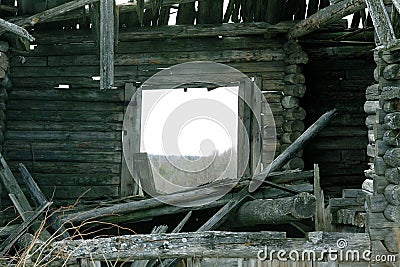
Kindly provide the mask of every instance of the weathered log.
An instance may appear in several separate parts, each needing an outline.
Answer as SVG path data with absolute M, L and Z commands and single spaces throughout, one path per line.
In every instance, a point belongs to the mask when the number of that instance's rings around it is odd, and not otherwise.
M 302 73 L 303 71 L 303 69 L 301 65 L 298 65 L 295 64 L 291 65 L 285 66 L 284 70 L 286 74 L 291 74 Z
M 20 37 L 25 38 L 30 41 L 33 42 L 35 39 L 28 31 L 21 27 L 15 24 L 9 22 L 5 20 L 0 18 L 0 26 L 2 29 L 0 34 L 1 34 L 7 31 L 11 32 L 15 34 Z
M 240 207 L 233 221 L 237 222 L 241 225 L 246 226 L 251 226 L 261 224 L 275 224 L 286 223 L 312 217 L 315 212 L 315 204 L 316 200 L 315 196 L 307 193 L 302 193 L 296 196 L 270 200 L 272 199 L 257 200 L 246 202 Z
M 382 106 L 383 111 L 388 113 L 392 112 L 396 112 L 400 110 L 400 99 L 395 98 L 397 99 L 392 99 L 387 101 L 383 101 L 383 108 Z
M 283 46 L 283 50 L 286 54 L 291 55 L 289 54 L 297 53 L 302 51 L 302 48 L 300 44 L 293 40 L 289 40 L 289 41 L 284 43 Z
M 399 244 L 398 233 L 395 232 L 393 235 L 393 233 L 389 234 L 386 235 L 384 241 L 383 239 L 383 243 L 385 247 L 389 252 L 394 253 L 398 253 L 399 251 Z
M 375 122 L 379 124 L 384 124 L 385 122 L 385 116 L 387 115 L 386 111 L 381 108 L 378 108 L 376 111 L 376 120 Z
M 284 119 L 287 120 L 304 120 L 306 116 L 306 112 L 303 108 L 299 107 L 295 108 L 289 109 L 284 110 L 283 115 Z
M 384 194 L 388 202 L 393 205 L 400 205 L 400 185 L 389 184 L 385 189 L 385 190 Z
M 372 130 L 373 128 L 374 123 L 375 125 L 376 119 L 376 115 L 371 115 L 367 116 L 367 117 L 365 121 L 365 124 L 369 130 Z
M 375 155 L 377 156 L 381 156 L 385 155 L 386 152 L 389 148 L 390 147 L 386 145 L 384 141 L 380 140 L 376 140 L 375 145 Z
M 301 136 L 301 133 L 299 132 L 287 132 L 289 133 L 284 133 L 281 138 L 281 142 L 288 144 L 290 144 L 294 142 L 295 140 Z
M 269 173 L 276 170 L 280 168 L 285 164 L 286 164 L 288 160 L 292 158 L 302 149 L 306 142 L 307 142 L 311 139 L 316 135 L 330 123 L 336 115 L 336 110 L 332 110 L 324 114 L 313 124 L 293 143 L 283 152 L 262 172 L 254 177 L 253 182 L 250 186 L 249 190 L 251 192 L 255 191 L 256 188 L 261 185 L 261 181 L 268 177 Z
M 299 107 L 299 102 L 298 98 L 291 96 L 286 96 L 282 99 L 281 103 L 283 107 L 284 108 L 288 109 L 292 108 Z
M 285 85 L 284 89 L 283 91 L 285 95 L 289 96 L 300 97 L 300 98 L 303 97 L 306 91 L 306 86 L 303 84 L 298 84 L 294 85 Z
M 386 86 L 382 88 L 381 97 L 385 100 L 389 100 L 397 98 L 400 98 L 400 87 L 392 86 Z M 399 66 L 398 64 L 397 66 Z
M 400 134 L 398 130 L 387 130 L 389 131 L 385 131 L 383 136 L 383 140 L 385 143 L 386 144 L 390 146 L 399 147 L 400 145 Z
M 304 75 L 298 73 L 296 74 L 289 74 L 285 76 L 284 81 L 289 84 L 301 84 L 305 83 L 305 79 Z
M 367 156 L 371 157 L 375 157 L 375 145 L 369 144 L 367 146 Z
M 380 108 L 379 107 L 379 101 L 366 101 L 364 105 L 364 109 L 365 113 L 370 114 L 368 115 L 375 114 L 376 114 L 376 109 Z
M 389 220 L 390 221 L 394 222 L 398 224 L 400 223 L 400 206 L 398 205 L 389 205 L 385 208 L 384 213 L 385 218 Z
M 385 173 L 385 177 L 390 183 L 398 185 L 400 184 L 400 168 L 396 167 L 398 168 L 388 168 Z
M 388 150 L 387 151 L 384 157 L 383 157 L 386 164 L 392 167 L 399 167 L 400 165 L 400 148 L 393 148 Z
M 369 249 L 370 245 L 370 241 L 368 234 L 360 233 L 355 234 L 343 233 L 312 232 L 308 233 L 306 238 L 295 238 L 287 239 L 285 233 L 279 232 L 258 232 L 254 233 L 240 232 L 236 233 L 230 232 L 203 232 L 198 233 L 153 234 L 122 236 L 107 238 L 98 238 L 90 240 L 65 240 L 51 244 L 50 250 L 53 255 L 67 255 L 65 265 L 80 258 L 103 261 L 105 257 L 108 261 L 131 261 L 135 259 L 142 259 L 189 258 L 201 256 L 207 258 L 257 258 L 257 255 L 269 257 L 268 253 L 260 253 L 260 244 L 270 251 L 277 251 L 281 250 L 288 251 L 294 250 L 298 251 L 301 256 L 306 251 L 313 251 L 318 257 L 326 252 L 326 247 L 336 247 L 337 241 L 343 239 L 347 241 L 344 252 L 348 250 L 355 251 L 364 251 Z M 48 258 L 53 259 L 52 255 Z
M 393 112 L 395 113 L 390 113 L 385 116 L 384 123 L 384 128 L 389 129 L 400 129 L 400 112 Z
M 396 80 L 400 79 L 400 65 L 398 64 L 392 64 L 387 66 L 386 66 L 383 71 L 383 77 L 387 80 Z
M 379 176 L 383 176 L 385 173 L 387 167 L 386 166 L 386 160 L 383 158 L 379 156 L 375 155 L 374 162 L 374 167 L 375 173 Z M 386 156 L 386 153 L 385 154 Z
M 382 212 L 384 211 L 388 204 L 387 200 L 383 194 L 378 194 L 374 195 L 368 195 L 366 198 L 366 210 L 369 212 Z
M 373 180 L 373 190 L 372 192 L 380 194 L 383 194 L 385 190 L 389 183 L 387 179 L 383 176 L 376 176 Z
M 374 144 L 376 139 L 375 140 L 375 136 L 373 130 L 368 130 L 368 141 L 370 144 Z
M 386 10 L 383 0 L 365 0 L 366 3 L 375 28 L 375 31 L 380 42 L 384 47 L 387 47 L 396 44 L 396 37 L 391 23 L 390 18 Z
M 287 65 L 300 64 L 307 64 L 309 59 L 307 53 L 303 51 L 300 52 L 291 54 L 285 56 L 284 61 Z
M 305 126 L 303 121 L 299 120 L 294 120 L 290 121 L 287 121 L 283 123 L 282 128 L 285 132 L 302 132 L 305 130 Z
M 295 39 L 310 33 L 321 28 L 346 16 L 354 13 L 367 7 L 364 0 L 345 0 L 335 4 L 327 7 L 320 10 L 311 16 L 295 25 L 288 33 L 289 39 Z
M 366 99 L 369 100 L 379 100 L 379 85 L 377 84 L 373 84 L 375 85 L 368 86 L 366 92 Z
M 287 170 L 291 170 L 300 169 L 300 170 L 304 169 L 305 164 L 302 158 L 296 157 L 287 162 L 282 168 L 282 169 Z

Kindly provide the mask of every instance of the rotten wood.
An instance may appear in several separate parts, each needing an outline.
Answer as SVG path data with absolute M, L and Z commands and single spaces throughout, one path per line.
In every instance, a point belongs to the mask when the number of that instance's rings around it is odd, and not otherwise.
M 114 24 L 114 10 L 115 0 L 105 0 L 100 2 L 100 89 L 114 89 L 114 35 L 115 31 Z

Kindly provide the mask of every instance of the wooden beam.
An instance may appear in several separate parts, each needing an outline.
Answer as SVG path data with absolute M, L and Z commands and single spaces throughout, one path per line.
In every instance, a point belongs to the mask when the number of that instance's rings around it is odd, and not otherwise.
M 293 39 L 301 37 L 319 29 L 331 23 L 339 20 L 346 16 L 366 8 L 365 0 L 345 0 L 329 6 L 320 10 L 306 19 L 298 23 L 289 31 L 288 36 L 291 39 Z
M 387 47 L 396 44 L 396 38 L 390 18 L 386 10 L 383 0 L 366 0 L 367 6 L 374 25 L 375 31 L 380 42 L 382 46 Z
M 53 18 L 66 13 L 95 2 L 97 2 L 100 0 L 77 0 L 75 1 L 71 1 L 66 3 L 44 11 L 28 17 L 26 18 L 21 18 L 11 19 L 10 21 L 22 27 L 33 26 L 37 24 L 38 23 L 45 22 Z
M 150 40 L 156 40 L 174 38 L 174 39 L 181 38 L 210 37 L 215 37 L 219 36 L 228 37 L 246 36 L 253 35 L 260 35 L 268 33 L 287 33 L 289 29 L 291 29 L 295 23 L 293 22 L 281 22 L 274 25 L 263 22 L 258 22 L 254 23 L 227 23 L 220 25 L 178 25 L 174 26 L 144 27 L 134 31 L 124 32 L 119 32 L 120 39 L 125 41 Z
M 337 111 L 335 109 L 327 112 L 323 115 L 313 124 L 297 139 L 282 153 L 273 161 L 259 174 L 253 177 L 252 182 L 249 187 L 249 191 L 252 192 L 256 190 L 262 183 L 263 180 L 268 177 L 270 172 L 279 170 L 288 160 L 292 158 L 304 147 L 305 143 L 312 139 L 316 135 L 330 123 L 336 115 Z
M 117 261 L 132 261 L 136 259 L 154 259 L 202 257 L 209 258 L 257 258 L 262 256 L 269 257 L 269 252 L 266 256 L 263 250 L 273 251 L 285 250 L 288 255 L 291 250 L 299 251 L 299 255 L 307 251 L 313 251 L 319 257 L 329 248 L 337 248 L 337 240 L 346 240 L 346 247 L 342 249 L 343 253 L 350 251 L 365 251 L 370 249 L 370 242 L 368 234 L 312 232 L 308 233 L 306 238 L 286 238 L 286 234 L 282 232 L 204 232 L 200 233 L 179 233 L 134 235 L 105 238 L 98 238 L 90 240 L 65 240 L 51 244 L 50 252 L 54 255 L 65 257 L 64 265 L 77 260 L 75 259 L 83 259 Z M 54 258 L 46 254 L 41 256 L 50 259 Z M 279 254 L 275 253 L 274 258 Z
M 13 33 L 20 37 L 25 38 L 32 42 L 33 41 L 36 39 L 25 29 L 17 25 L 0 18 L 0 28 L 2 28 L 1 32 L 3 33 L 8 31 Z
M 101 0 L 100 3 L 100 89 L 114 89 L 114 10 L 115 0 Z

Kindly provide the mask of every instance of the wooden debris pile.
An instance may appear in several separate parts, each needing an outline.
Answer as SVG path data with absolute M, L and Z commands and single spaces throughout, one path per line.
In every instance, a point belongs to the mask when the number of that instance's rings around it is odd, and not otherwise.
M 206 205 L 195 208 L 166 205 L 161 199 L 176 203 L 191 201 L 208 196 L 212 196 L 212 192 L 228 185 L 232 181 L 224 181 L 199 187 L 191 190 L 160 196 L 159 199 L 153 198 L 110 205 L 84 211 L 71 211 L 63 214 L 53 210 L 48 210 L 51 203 L 44 196 L 23 164 L 20 164 L 20 171 L 30 193 L 36 208 L 27 199 L 9 168 L 3 157 L 1 157 L 0 176 L 3 184 L 24 222 L 16 227 L 6 226 L 2 231 L 10 233 L 0 246 L 2 255 L 9 253 L 11 249 L 18 240 L 28 239 L 33 243 L 28 245 L 22 240 L 19 245 L 25 244 L 24 260 L 31 263 L 35 261 L 44 261 L 50 264 L 55 258 L 64 261 L 80 259 L 89 259 L 88 254 L 92 255 L 90 260 L 103 260 L 97 257 L 109 256 L 111 261 L 115 260 L 146 259 L 184 257 L 198 253 L 197 249 L 205 249 L 201 246 L 194 248 L 187 246 L 187 253 L 173 251 L 178 247 L 174 245 L 174 239 L 207 238 L 213 237 L 224 240 L 223 244 L 228 247 L 237 246 L 237 242 L 231 241 L 229 233 L 215 233 L 206 231 L 217 230 L 221 225 L 225 228 L 246 227 L 274 224 L 286 224 L 314 217 L 316 210 L 316 197 L 312 194 L 313 186 L 307 181 L 314 176 L 313 172 L 290 171 L 275 173 L 280 169 L 294 156 L 301 150 L 305 143 L 325 127 L 335 115 L 336 111 L 330 111 L 325 114 L 309 128 L 269 165 L 267 169 L 250 179 L 245 179 L 238 184 L 233 191 L 219 200 Z M 123 236 L 102 240 L 98 239 L 82 241 L 75 240 L 83 237 L 79 232 L 80 227 L 88 223 L 116 223 L 127 222 L 131 223 L 169 214 L 176 214 L 196 209 L 206 209 L 211 207 L 219 209 L 213 216 L 199 227 L 196 232 L 174 237 L 174 233 L 180 232 L 191 216 L 190 211 L 175 228 L 170 235 L 161 236 L 165 238 L 163 252 L 151 249 L 141 250 L 144 254 L 131 254 L 131 248 L 138 246 L 148 246 L 144 240 L 140 241 L 141 236 Z M 216 250 L 208 254 L 203 250 L 204 257 L 216 255 L 230 257 L 242 255 L 223 252 Z M 153 229 L 151 236 L 155 240 L 163 233 L 167 231 L 167 227 L 158 227 Z M 91 242 L 95 243 L 100 254 L 94 257 L 94 250 L 87 250 Z M 278 244 L 293 241 L 278 233 L 273 233 L 282 236 L 278 238 Z M 293 242 L 291 246 L 308 243 L 303 238 Z M 255 249 L 247 245 L 243 253 L 247 253 Z M 34 236 L 27 234 L 22 238 L 29 228 L 33 229 Z M 243 236 L 248 239 L 248 234 L 237 233 L 239 240 Z M 172 264 L 177 260 L 168 260 L 163 266 Z M 103 241 L 110 242 L 105 248 L 101 245 Z M 112 254 L 103 254 L 102 250 L 107 251 Z M 68 225 L 72 225 L 71 229 L 65 229 Z M 48 215 L 42 216 L 46 210 Z M 255 244 L 260 245 L 260 239 Z M 113 243 L 121 244 L 116 247 Z M 136 241 L 129 241 L 132 237 Z M 65 240 L 59 242 L 55 240 Z

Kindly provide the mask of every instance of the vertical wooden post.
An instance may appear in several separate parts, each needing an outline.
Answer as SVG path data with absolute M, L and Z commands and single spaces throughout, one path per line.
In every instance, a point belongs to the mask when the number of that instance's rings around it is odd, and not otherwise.
M 245 151 L 250 149 L 250 140 L 251 136 L 250 125 L 251 117 L 249 108 L 246 103 L 251 103 L 251 93 L 249 89 L 250 85 L 247 79 L 241 80 L 239 85 L 238 100 L 238 124 L 237 147 L 237 178 L 241 178 L 241 176 L 250 176 L 250 167 L 249 163 L 250 159 L 250 151 Z M 241 124 L 244 127 L 240 127 Z M 241 173 L 243 169 L 245 171 Z
M 251 172 L 253 175 L 261 172 L 262 143 L 262 138 L 260 130 L 261 129 L 260 122 L 261 124 L 261 119 L 262 107 L 261 109 L 262 102 L 262 98 L 261 94 L 255 85 L 256 85 L 256 80 L 252 82 L 251 89 L 251 107 L 250 111 L 251 121 L 251 158 L 250 156 L 251 163 L 250 168 L 251 166 Z
M 100 0 L 100 89 L 112 89 L 114 82 L 114 8 L 115 0 Z
M 130 124 L 134 130 L 126 131 L 129 129 L 123 129 L 124 142 L 127 142 L 127 154 L 122 156 L 121 178 L 120 185 L 120 193 L 121 197 L 133 196 L 138 194 L 139 188 L 132 175 L 129 170 L 128 165 L 133 166 L 133 153 L 140 153 L 141 131 L 141 115 L 142 95 L 141 88 L 137 89 L 132 83 L 127 83 L 125 86 L 125 104 L 127 108 L 130 102 L 133 95 L 135 95 L 134 103 L 132 105 L 133 110 L 132 114 L 126 114 L 125 112 L 124 119 L 132 120 Z M 130 133 L 130 136 L 127 136 L 128 132 Z

